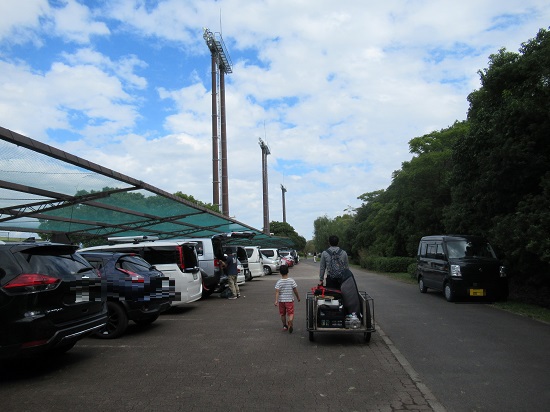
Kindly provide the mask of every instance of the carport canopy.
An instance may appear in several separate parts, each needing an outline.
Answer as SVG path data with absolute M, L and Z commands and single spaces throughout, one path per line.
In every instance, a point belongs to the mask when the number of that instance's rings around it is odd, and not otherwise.
M 263 247 L 294 248 L 292 239 L 267 235 L 255 228 L 164 191 L 151 185 L 60 150 L 4 128 L 0 127 L 0 231 L 37 233 L 54 241 L 73 243 L 98 244 L 113 236 L 154 236 L 163 239 L 210 237 L 222 233 L 249 232 L 251 238 L 229 238 L 232 244 L 257 245 Z

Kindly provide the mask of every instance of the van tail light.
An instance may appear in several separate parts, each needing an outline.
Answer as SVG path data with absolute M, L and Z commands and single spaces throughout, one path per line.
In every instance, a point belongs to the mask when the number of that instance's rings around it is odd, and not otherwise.
M 60 284 L 61 280 L 55 277 L 41 274 L 34 273 L 26 274 L 25 273 L 19 275 L 15 278 L 5 284 L 2 288 L 9 294 L 18 294 L 38 292 L 56 289 L 56 287 Z
M 178 259 L 177 264 L 181 272 L 184 272 L 185 270 L 185 264 L 183 250 L 182 246 L 178 246 L 176 247 L 178 255 Z
M 131 271 L 124 269 L 118 268 L 118 270 L 124 273 L 131 278 L 131 282 L 134 283 L 144 283 L 144 278 L 143 276 Z
M 461 277 L 461 269 L 459 265 L 452 265 L 450 266 L 451 276 L 454 277 Z
M 503 278 L 507 277 L 507 275 L 506 268 L 504 266 L 500 266 L 500 277 Z

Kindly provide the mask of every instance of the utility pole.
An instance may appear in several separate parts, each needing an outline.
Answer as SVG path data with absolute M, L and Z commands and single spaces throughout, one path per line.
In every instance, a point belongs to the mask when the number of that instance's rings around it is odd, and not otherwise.
M 268 190 L 268 176 L 267 161 L 267 157 L 270 153 L 269 147 L 267 145 L 260 137 L 259 139 L 259 144 L 261 148 L 262 152 L 262 170 L 263 192 L 263 218 L 264 222 L 263 229 L 264 234 L 270 235 L 269 209 Z
M 283 223 L 286 223 L 286 209 L 285 198 L 285 194 L 287 191 L 287 190 L 281 183 L 282 197 L 282 201 L 283 219 Z

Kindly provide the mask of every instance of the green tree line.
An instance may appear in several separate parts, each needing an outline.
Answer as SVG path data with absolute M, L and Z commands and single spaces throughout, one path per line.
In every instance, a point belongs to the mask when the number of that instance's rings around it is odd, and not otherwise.
M 522 44 L 518 53 L 501 49 L 498 53 L 490 55 L 488 67 L 479 71 L 481 86 L 468 96 L 469 107 L 466 121 L 457 121 L 450 127 L 411 139 L 408 146 L 413 159 L 402 163 L 402 168 L 393 173 L 391 183 L 386 189 L 365 193 L 358 197 L 363 203 L 352 213 L 330 219 L 325 216 L 317 218 L 314 223 L 315 249 L 323 250 L 329 233 L 340 235 L 342 245 L 357 261 L 369 257 L 414 257 L 421 237 L 425 235 L 450 233 L 481 235 L 490 241 L 508 266 L 510 275 L 518 287 L 530 285 L 549 294 L 550 274 L 550 31 L 541 28 L 536 37 Z

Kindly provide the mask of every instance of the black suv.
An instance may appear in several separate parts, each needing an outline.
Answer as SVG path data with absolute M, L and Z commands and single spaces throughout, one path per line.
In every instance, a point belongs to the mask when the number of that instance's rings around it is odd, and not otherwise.
M 170 308 L 171 302 L 175 297 L 175 281 L 166 276 L 138 255 L 112 252 L 79 252 L 83 257 L 98 270 L 101 276 L 107 280 L 107 304 L 109 315 L 109 319 L 105 328 L 96 333 L 97 337 L 112 339 L 121 336 L 127 328 L 129 319 L 140 325 L 148 325 L 152 323 L 158 318 L 160 313 Z
M 104 327 L 107 321 L 106 290 L 99 274 L 85 259 L 76 253 L 77 246 L 39 242 L 16 242 L 6 243 L 0 242 L 0 360 L 27 355 L 36 355 L 42 352 L 55 353 L 62 353 L 72 348 L 78 340 Z

